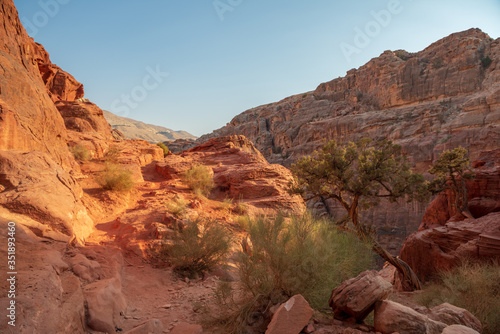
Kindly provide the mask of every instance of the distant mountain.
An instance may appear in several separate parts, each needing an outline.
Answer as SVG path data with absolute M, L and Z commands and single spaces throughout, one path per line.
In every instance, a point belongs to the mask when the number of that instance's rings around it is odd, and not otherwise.
M 185 131 L 176 131 L 160 126 L 148 124 L 128 118 L 118 116 L 108 111 L 104 111 L 104 116 L 112 128 L 116 129 L 123 133 L 124 136 L 129 139 L 142 139 L 152 143 L 168 141 L 174 141 L 178 139 L 196 139 L 197 137 Z

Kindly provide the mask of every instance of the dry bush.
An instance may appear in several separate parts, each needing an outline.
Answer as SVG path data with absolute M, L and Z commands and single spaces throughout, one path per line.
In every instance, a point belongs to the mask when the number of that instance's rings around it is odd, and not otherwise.
M 215 310 L 212 308 L 212 323 L 224 327 L 225 332 L 239 332 L 246 326 L 262 322 L 264 325 L 270 307 L 283 302 L 295 294 L 302 294 L 313 308 L 322 311 L 329 310 L 328 302 L 332 289 L 344 280 L 372 267 L 373 257 L 369 248 L 358 240 L 356 236 L 336 231 L 323 222 L 314 220 L 308 215 L 293 217 L 288 223 L 281 215 L 271 218 L 258 218 L 249 222 L 249 235 L 252 246 L 251 253 L 239 252 L 237 260 L 240 281 L 235 284 L 221 282 L 215 290 Z
M 198 196 L 208 196 L 214 187 L 214 183 L 213 178 L 208 168 L 202 165 L 195 165 L 185 172 L 183 176 L 183 182 Z
M 217 222 L 211 221 L 209 222 L 188 222 L 183 231 L 177 231 L 173 244 L 163 246 L 161 253 L 165 256 L 165 260 L 171 263 L 174 270 L 181 275 L 186 277 L 195 278 L 210 270 L 224 261 L 229 251 L 231 243 L 230 235 L 227 229 Z
M 184 218 L 187 212 L 188 201 L 185 199 L 181 197 L 176 197 L 171 201 L 166 203 L 166 207 L 168 211 L 174 215 L 176 217 L 181 219 Z
M 80 161 L 89 161 L 91 158 L 91 154 L 89 150 L 81 143 L 78 144 L 70 148 L 70 152 L 74 155 L 75 159 L 79 160 Z
M 106 163 L 105 170 L 97 176 L 96 180 L 103 188 L 107 190 L 118 191 L 127 191 L 132 189 L 135 185 L 135 184 L 132 178 L 132 173 L 121 166 L 117 164 L 110 163 Z
M 500 333 L 500 265 L 497 263 L 473 263 L 469 261 L 464 261 L 461 265 L 448 272 L 439 273 L 439 278 L 434 282 L 430 283 L 418 297 L 418 302 L 428 307 L 434 307 L 445 302 L 468 310 L 480 320 L 483 326 L 483 334 L 493 334 Z
M 104 158 L 107 163 L 117 163 L 122 150 L 117 146 L 116 145 L 112 145 L 105 154 Z

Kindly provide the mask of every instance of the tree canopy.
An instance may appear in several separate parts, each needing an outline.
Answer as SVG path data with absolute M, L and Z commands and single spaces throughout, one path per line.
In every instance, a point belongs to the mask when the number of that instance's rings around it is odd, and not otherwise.
M 408 265 L 398 258 L 391 255 L 375 240 L 372 225 L 362 223 L 359 218 L 359 210 L 375 206 L 382 197 L 394 202 L 401 198 L 405 198 L 409 201 L 416 199 L 421 201 L 427 199 L 429 195 L 426 182 L 423 176 L 412 172 L 406 156 L 402 154 L 401 147 L 389 141 L 374 141 L 365 138 L 357 142 L 350 142 L 342 144 L 334 140 L 329 142 L 321 149 L 308 156 L 302 158 L 291 167 L 296 177 L 296 181 L 292 188 L 294 192 L 302 193 L 307 200 L 319 197 L 323 199 L 333 199 L 339 202 L 347 212 L 346 219 L 341 220 L 342 224 L 351 221 L 355 231 L 361 239 L 371 243 L 374 251 L 397 268 L 409 283 L 411 288 L 420 289 L 420 283 L 417 277 Z

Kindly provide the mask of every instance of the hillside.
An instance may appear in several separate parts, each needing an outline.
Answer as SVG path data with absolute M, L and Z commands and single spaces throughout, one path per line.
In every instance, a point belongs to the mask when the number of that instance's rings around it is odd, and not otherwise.
M 346 76 L 321 84 L 313 91 L 288 97 L 278 102 L 256 107 L 237 115 L 228 125 L 198 139 L 200 143 L 209 138 L 227 135 L 243 135 L 252 140 L 268 161 L 289 166 L 301 156 L 310 154 L 330 139 L 346 141 L 369 137 L 375 139 L 389 139 L 401 145 L 418 172 L 426 172 L 436 157 L 444 150 L 462 146 L 468 148 L 473 161 L 485 150 L 497 149 L 500 145 L 500 39 L 494 40 L 479 29 L 471 29 L 466 31 L 455 33 L 436 42 L 420 52 L 412 53 L 402 50 L 386 51 L 359 68 L 348 71 Z M 416 203 L 393 205 L 387 203 L 364 214 L 366 218 L 377 226 L 381 241 L 396 255 L 406 236 L 418 229 L 428 203 Z M 343 209 L 332 203 L 327 203 L 338 216 L 343 215 Z M 310 204 L 317 209 L 322 203 Z
M 145 140 L 151 143 L 154 143 L 170 141 L 174 141 L 178 139 L 196 139 L 197 137 L 185 131 L 176 131 L 160 126 L 148 124 L 128 118 L 119 116 L 104 110 L 104 116 L 107 121 L 114 129 L 118 130 L 128 139 L 140 139 Z

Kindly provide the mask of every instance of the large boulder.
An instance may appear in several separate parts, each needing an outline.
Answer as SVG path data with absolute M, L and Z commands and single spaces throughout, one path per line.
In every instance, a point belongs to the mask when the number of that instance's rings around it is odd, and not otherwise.
M 313 311 L 303 296 L 299 294 L 292 297 L 286 302 L 279 306 L 266 330 L 265 334 L 299 334 L 307 325 L 313 314 Z
M 447 325 L 441 322 L 435 321 L 420 313 L 406 306 L 404 306 L 395 302 L 386 300 L 377 302 L 375 309 L 374 322 L 375 330 L 384 334 L 390 334 L 395 332 L 409 334 L 440 334 Z
M 428 317 L 433 320 L 442 322 L 448 325 L 458 325 L 465 326 L 474 330 L 480 333 L 482 332 L 482 326 L 480 321 L 473 315 L 469 311 L 455 306 L 448 303 L 444 303 L 431 309 L 428 314 Z
M 85 286 L 84 291 L 88 314 L 87 319 L 87 323 L 90 328 L 96 331 L 107 333 L 115 333 L 117 328 L 121 328 L 123 321 L 122 315 L 125 311 L 126 307 L 126 301 L 121 291 L 121 280 L 117 277 L 109 279 L 101 280 Z
M 357 321 L 362 321 L 374 308 L 376 302 L 387 298 L 392 289 L 392 285 L 375 271 L 365 271 L 356 277 L 345 281 L 333 290 L 329 302 L 334 312 L 334 317 L 342 320 L 353 316 Z

